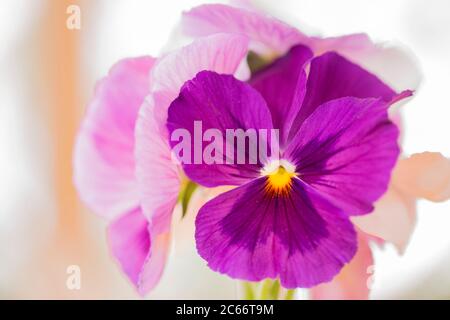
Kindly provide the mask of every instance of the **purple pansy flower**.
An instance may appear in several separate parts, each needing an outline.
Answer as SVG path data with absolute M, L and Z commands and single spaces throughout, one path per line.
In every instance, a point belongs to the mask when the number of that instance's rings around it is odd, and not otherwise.
M 365 214 L 373 210 L 373 203 L 386 191 L 392 169 L 399 154 L 397 127 L 389 120 L 387 110 L 392 103 L 410 95 L 409 91 L 398 94 L 373 75 L 333 51 L 314 58 L 310 48 L 297 44 L 285 55 L 252 76 L 247 84 L 231 76 L 203 70 L 183 86 L 178 97 L 170 105 L 167 123 L 169 134 L 180 128 L 193 131 L 193 123 L 201 120 L 204 128 L 215 128 L 224 133 L 226 129 L 278 129 L 280 133 L 280 153 L 276 159 L 264 158 L 254 164 L 183 164 L 184 171 L 191 180 L 205 186 L 233 185 L 238 187 L 220 195 L 203 206 L 198 214 L 196 224 L 196 239 L 198 251 L 212 269 L 234 278 L 257 281 L 267 278 L 279 278 L 285 288 L 309 287 L 331 280 L 355 254 L 357 239 L 349 216 Z

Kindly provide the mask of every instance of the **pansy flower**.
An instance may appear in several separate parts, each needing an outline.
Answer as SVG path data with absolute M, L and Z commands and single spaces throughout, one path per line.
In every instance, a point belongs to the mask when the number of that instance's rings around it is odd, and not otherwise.
M 116 258 L 122 269 L 141 295 L 145 294 L 157 284 L 165 266 L 170 240 L 168 230 L 159 233 L 153 232 L 153 227 L 141 207 L 140 194 L 135 176 L 134 141 L 134 132 L 138 111 L 148 93 L 150 82 L 149 74 L 156 60 L 150 56 L 121 60 L 113 67 L 107 77 L 99 82 L 78 135 L 74 153 L 74 178 L 75 184 L 83 201 L 96 213 L 109 221 L 108 238 L 112 255 Z M 178 193 L 178 182 L 176 171 L 174 175 L 168 167 L 164 173 L 172 188 L 166 189 L 167 196 L 163 199 L 167 211 L 172 212 Z
M 214 71 L 220 74 L 233 74 L 240 79 L 247 80 L 251 76 L 246 62 L 249 52 L 255 52 L 266 64 L 284 55 L 269 67 L 253 75 L 249 84 L 259 92 L 270 111 L 271 121 L 264 121 L 264 126 L 280 128 L 282 133 L 283 155 L 292 143 L 294 134 L 319 105 L 342 97 L 381 98 L 385 102 L 391 101 L 396 94 L 375 77 L 349 62 L 357 63 L 374 72 L 395 89 L 400 90 L 410 86 L 395 80 L 400 74 L 414 83 L 417 78 L 414 74 L 415 66 L 407 56 L 393 49 L 374 45 L 364 34 L 324 39 L 306 36 L 296 29 L 260 12 L 219 5 L 207 5 L 195 8 L 184 15 L 184 30 L 197 37 L 191 44 L 157 58 L 145 57 L 122 60 L 112 68 L 108 76 L 100 82 L 79 132 L 75 152 L 74 170 L 76 186 L 84 202 L 94 211 L 110 221 L 108 232 L 111 251 L 125 273 L 142 295 L 154 287 L 161 277 L 169 250 L 172 214 L 180 192 L 188 180 L 185 176 L 205 186 L 228 184 L 245 186 L 251 181 L 271 175 L 260 176 L 261 170 L 276 167 L 265 163 L 251 170 L 252 175 L 243 169 L 244 180 L 233 174 L 234 180 L 223 179 L 212 170 L 208 175 L 216 178 L 215 182 L 197 181 L 189 170 L 185 171 L 172 161 L 169 143 L 170 133 L 166 126 L 169 106 L 179 95 L 184 83 L 192 79 L 202 70 Z M 294 158 L 284 164 L 294 172 L 269 178 L 274 183 L 301 180 Z M 317 197 L 324 198 L 345 215 L 351 214 L 332 201 L 338 197 L 320 187 L 320 181 L 308 182 L 307 187 L 319 189 Z M 317 75 L 315 81 L 310 76 L 321 73 L 333 79 L 331 86 L 339 88 L 315 97 L 311 92 L 324 85 L 324 79 Z M 367 76 L 349 83 L 347 89 L 339 76 L 348 68 Z M 340 54 L 326 53 L 321 62 L 330 59 L 330 63 L 309 63 L 312 53 L 315 57 L 332 50 Z M 345 252 L 335 265 L 345 261 L 350 252 Z M 301 46 L 288 50 L 299 43 L 310 46 L 311 50 Z M 341 63 L 331 62 L 333 54 Z M 273 271 L 278 270 L 279 266 L 273 266 Z M 336 68 L 333 78 L 331 69 Z
M 167 109 L 171 101 L 175 99 L 183 83 L 193 77 L 198 72 L 205 69 L 232 74 L 237 72 L 247 53 L 248 38 L 237 35 L 212 35 L 195 41 L 187 46 L 158 58 L 144 57 L 125 59 L 118 62 L 104 79 L 99 82 L 78 133 L 74 154 L 74 181 L 81 198 L 88 207 L 109 222 L 108 240 L 112 254 L 139 294 L 144 295 L 156 286 L 162 276 L 169 252 L 172 216 L 182 188 L 182 175 L 176 164 L 172 161 L 166 126 Z
M 297 44 L 285 55 L 252 76 L 247 84 L 231 76 L 209 71 L 200 72 L 182 87 L 179 97 L 170 104 L 167 126 L 171 134 L 180 129 L 187 130 L 195 137 L 195 122 L 200 120 L 204 129 L 216 129 L 226 138 L 226 130 L 233 129 L 279 130 L 280 141 L 278 157 L 262 157 L 254 164 L 208 163 L 186 162 L 182 163 L 185 174 L 196 183 L 209 187 L 233 184 L 236 188 L 217 197 L 203 206 L 198 213 L 196 224 L 196 239 L 198 251 L 212 269 L 234 278 L 257 281 L 267 278 L 279 278 L 285 288 L 309 287 L 331 280 L 354 255 L 356 250 L 356 234 L 349 216 L 366 214 L 373 210 L 373 204 L 387 189 L 391 171 L 399 155 L 398 128 L 388 118 L 388 109 L 391 104 L 410 95 L 409 91 L 398 94 L 373 75 L 333 51 L 314 58 L 310 48 Z M 227 154 L 227 139 L 223 138 L 223 149 L 217 152 Z M 172 148 L 177 145 L 177 141 L 171 141 Z M 209 147 L 202 143 L 202 151 Z
M 208 4 L 196 7 L 184 13 L 182 26 L 189 36 L 200 37 L 218 32 L 247 35 L 251 40 L 250 49 L 266 61 L 282 55 L 293 45 L 300 43 L 307 44 L 316 56 L 328 51 L 335 51 L 347 59 L 359 65 L 373 73 L 391 87 L 400 91 L 406 88 L 418 89 L 421 77 L 419 65 L 412 52 L 403 46 L 386 42 L 376 44 L 365 34 L 354 34 L 328 38 L 306 35 L 296 28 L 272 17 L 262 10 L 253 6 L 249 1 L 243 6 L 234 2 L 235 6 L 216 4 Z M 373 270 L 374 263 L 368 241 L 376 239 L 379 244 L 383 241 L 393 242 L 403 253 L 415 224 L 415 200 L 408 196 L 409 192 L 399 192 L 399 190 L 410 189 L 408 184 L 398 187 L 397 174 L 394 174 L 394 180 L 387 193 L 376 204 L 374 213 L 351 219 L 358 227 L 358 254 L 333 282 L 320 286 L 313 293 L 313 297 L 342 298 L 367 298 L 369 293 L 367 282 Z M 400 108 L 390 108 L 390 118 L 401 128 Z M 418 171 L 429 176 L 437 174 L 438 171 L 429 166 Z M 400 160 L 397 166 L 402 166 L 407 160 Z M 430 189 L 437 189 L 437 185 L 430 185 Z

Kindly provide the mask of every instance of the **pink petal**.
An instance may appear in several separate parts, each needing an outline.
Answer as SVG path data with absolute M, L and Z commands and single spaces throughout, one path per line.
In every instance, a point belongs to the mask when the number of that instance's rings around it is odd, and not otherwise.
M 172 157 L 168 141 L 168 133 L 166 128 L 167 112 L 169 105 L 178 95 L 182 85 L 196 75 L 199 71 L 210 70 L 231 75 L 237 71 L 247 52 L 248 40 L 244 36 L 218 34 L 196 40 L 190 45 L 169 54 L 159 60 L 152 72 L 152 92 L 147 98 L 141 109 L 136 130 L 136 147 L 137 173 L 142 199 L 142 204 L 145 215 L 152 221 L 152 232 L 159 233 L 168 231 L 171 219 L 172 209 L 175 204 L 178 196 L 180 183 L 179 170 L 175 162 L 171 162 Z
M 450 160 L 439 153 L 431 152 L 423 152 L 425 153 L 415 154 L 408 158 L 401 160 L 394 173 L 393 178 L 393 182 L 401 191 L 410 196 L 421 198 L 436 202 L 445 201 L 450 198 Z
M 251 45 L 251 49 L 258 53 L 268 55 L 275 54 L 283 54 L 289 50 L 292 46 L 299 43 L 308 44 L 308 38 L 296 29 L 276 19 L 266 15 L 260 12 L 218 4 L 197 6 L 183 15 L 183 26 L 188 34 L 195 37 L 209 35 L 216 33 L 222 33 L 242 34 L 247 36 L 252 40 Z
M 371 283 L 371 270 L 374 263 L 371 250 L 369 246 L 369 238 L 361 232 L 358 232 L 358 249 L 356 254 L 349 264 L 347 264 L 335 278 L 331 281 L 312 288 L 310 292 L 312 299 L 321 300 L 329 300 L 333 299 L 340 300 L 348 299 L 355 300 L 359 300 L 368 299 L 369 291 Z
M 145 295 L 149 291 L 157 284 L 162 274 L 167 256 L 169 243 L 169 238 L 167 234 L 162 235 L 155 237 L 151 237 L 148 228 L 148 223 L 140 209 L 135 209 L 116 220 L 111 223 L 108 229 L 108 236 L 112 254 L 118 261 L 122 269 L 141 295 Z
M 170 233 L 164 233 L 156 236 L 152 237 L 152 244 L 150 253 L 145 262 L 145 264 L 140 274 L 138 291 L 142 296 L 146 294 L 156 286 L 160 279 L 163 273 L 167 258 L 169 253 L 170 241 Z
M 149 56 L 139 58 L 122 60 L 113 67 L 107 77 L 100 81 L 98 85 L 78 135 L 74 153 L 74 180 L 81 197 L 86 204 L 97 214 L 111 218 L 135 208 L 139 203 L 139 195 L 135 180 L 134 147 L 134 131 L 138 110 L 149 90 L 149 73 L 155 60 Z
M 248 49 L 248 41 L 247 37 L 241 35 L 223 34 L 217 34 L 210 36 L 198 39 L 191 44 L 178 50 L 168 54 L 157 62 L 151 76 L 152 80 L 151 91 L 156 92 L 162 95 L 171 103 L 177 96 L 183 84 L 194 77 L 199 72 L 205 70 L 213 71 L 224 74 L 234 74 L 246 57 Z M 169 105 L 164 104 L 155 106 L 160 114 L 167 117 L 167 111 Z M 167 119 L 163 117 L 161 120 Z
M 157 120 L 154 111 L 156 105 L 154 101 L 150 102 L 151 98 L 150 96 L 143 105 L 140 113 L 136 131 L 136 175 L 141 194 L 141 205 L 145 214 L 151 223 L 152 233 L 164 233 L 169 231 L 173 209 L 177 201 L 181 182 L 179 170 L 176 165 L 172 160 L 171 153 L 167 141 L 167 133 Z
M 299 44 L 310 46 L 317 56 L 327 51 L 336 51 L 350 60 L 362 66 L 378 76 L 398 92 L 408 89 L 415 89 L 419 86 L 421 78 L 421 72 L 415 57 L 410 51 L 399 45 L 374 44 L 366 34 L 355 34 L 330 38 L 308 37 L 295 28 L 263 13 L 249 5 L 241 6 L 246 8 L 237 8 L 219 4 L 198 6 L 183 15 L 183 26 L 187 34 L 196 37 L 222 32 L 248 35 L 251 40 L 251 49 L 260 54 L 267 55 L 282 55 L 294 45 Z
M 375 204 L 375 208 L 373 212 L 364 216 L 352 217 L 353 223 L 361 230 L 368 234 L 382 239 L 395 245 L 402 254 L 405 250 L 415 226 L 416 220 L 416 203 L 415 198 L 407 196 L 402 193 L 392 184 L 389 189 L 381 199 Z

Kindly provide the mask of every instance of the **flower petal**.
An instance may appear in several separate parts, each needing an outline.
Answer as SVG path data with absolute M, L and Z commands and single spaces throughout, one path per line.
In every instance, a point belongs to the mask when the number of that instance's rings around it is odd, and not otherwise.
M 346 216 L 313 189 L 295 178 L 289 196 L 269 196 L 265 192 L 266 178 L 259 178 L 233 190 L 220 195 L 206 204 L 199 212 L 196 222 L 196 239 L 198 252 L 208 263 L 210 268 L 234 278 L 257 281 L 267 278 L 279 277 L 283 286 L 287 288 L 309 287 L 331 280 L 353 256 L 356 250 L 356 235 L 352 225 Z
M 170 250 L 170 233 L 163 233 L 152 237 L 150 253 L 145 262 L 145 264 L 140 274 L 139 281 L 139 286 L 138 291 L 142 296 L 146 294 L 154 288 L 158 283 L 163 273 Z
M 155 233 L 160 233 L 169 231 L 173 206 L 177 200 L 180 185 L 179 170 L 171 155 L 168 132 L 166 127 L 167 113 L 170 104 L 178 95 L 183 84 L 194 77 L 200 70 L 211 70 L 223 73 L 234 74 L 246 55 L 248 40 L 243 36 L 218 34 L 213 36 L 198 39 L 191 44 L 160 59 L 152 72 L 152 92 L 147 98 L 139 113 L 136 132 L 136 156 L 137 176 L 142 199 L 141 204 L 144 210 L 144 214 L 150 219 Z
M 170 104 L 178 95 L 181 88 L 185 82 L 192 79 L 199 71 L 208 70 L 223 74 L 234 74 L 238 69 L 242 62 L 246 57 L 248 46 L 248 40 L 245 36 L 228 34 L 216 34 L 211 36 L 198 39 L 191 44 L 178 50 L 168 54 L 159 60 L 152 71 L 152 80 L 151 91 L 160 95 L 160 99 L 164 99 L 165 103 L 156 106 L 158 112 L 162 118 L 160 122 L 164 124 L 167 116 L 167 110 Z
M 94 97 L 90 104 L 85 118 L 80 129 L 74 152 L 74 180 L 81 197 L 86 204 L 97 214 L 111 218 L 136 207 L 139 203 L 139 195 L 135 181 L 134 144 L 134 130 L 138 111 L 149 89 L 149 74 L 154 62 L 154 58 L 148 57 L 122 60 L 113 67 L 108 76 L 98 84 Z
M 376 203 L 374 212 L 369 215 L 352 218 L 353 222 L 366 233 L 376 236 L 394 244 L 402 254 L 405 250 L 416 224 L 416 203 L 418 198 L 424 198 L 433 201 L 444 201 L 450 197 L 450 161 L 439 153 L 425 152 L 419 154 L 415 154 L 408 158 L 399 160 L 393 172 L 390 187 L 387 193 Z
M 350 215 L 367 213 L 373 210 L 373 204 L 387 189 L 391 172 L 399 153 L 399 148 L 397 144 L 398 130 L 396 126 L 388 120 L 386 103 L 378 99 L 341 98 L 321 105 L 304 123 L 288 146 L 285 156 L 296 164 L 300 179 L 306 182 L 331 199 L 333 203 Z
M 423 152 L 425 153 L 415 154 L 408 158 L 400 160 L 398 165 L 393 173 L 393 182 L 397 188 L 407 195 L 419 198 L 424 198 L 428 200 L 436 202 L 445 201 L 450 198 L 450 160 L 439 153 L 433 152 Z
M 335 51 L 346 58 L 368 70 L 379 77 L 386 83 L 394 89 L 398 91 L 402 91 L 408 89 L 417 89 L 420 83 L 421 77 L 421 72 L 416 59 L 412 52 L 399 44 L 394 44 L 384 43 L 376 44 L 365 34 L 353 34 L 339 37 L 327 38 L 322 39 L 318 38 L 314 38 L 310 45 L 314 49 L 315 55 L 319 55 L 329 51 Z
M 369 246 L 369 238 L 361 232 L 358 232 L 358 249 L 356 254 L 349 264 L 347 264 L 335 278 L 330 282 L 321 284 L 311 289 L 310 291 L 312 299 L 329 300 L 333 299 L 340 300 L 365 300 L 369 298 L 369 292 L 374 263 L 373 259 L 372 252 Z
M 113 255 L 118 261 L 124 272 L 135 286 L 140 294 L 144 295 L 156 285 L 162 273 L 165 263 L 169 244 L 167 236 L 152 239 L 149 233 L 147 220 L 140 209 L 135 209 L 112 222 L 108 229 L 108 236 L 111 249 Z
M 290 136 L 292 137 L 300 127 L 302 123 L 308 116 L 312 114 L 317 107 L 326 102 L 343 97 L 372 98 L 380 98 L 389 103 L 396 95 L 396 93 L 375 76 L 357 65 L 352 63 L 336 53 L 330 52 L 315 58 L 311 61 L 310 70 L 307 83 L 307 92 L 300 110 L 293 124 Z
M 221 33 L 242 34 L 247 36 L 252 40 L 251 45 L 251 49 L 260 54 L 266 55 L 283 54 L 289 50 L 292 46 L 300 43 L 307 44 L 308 38 L 296 29 L 276 19 L 259 12 L 229 6 L 220 4 L 211 4 L 196 7 L 184 14 L 182 23 L 187 34 L 195 37 Z
M 356 226 L 367 234 L 374 236 L 388 242 L 392 243 L 396 246 L 400 253 L 404 253 L 416 224 L 416 202 L 415 198 L 407 196 L 395 188 L 392 184 L 388 191 L 384 194 L 382 198 L 376 202 L 374 211 L 368 215 L 352 217 L 352 221 Z
M 239 6 L 243 9 L 222 5 L 215 4 L 199 6 L 184 14 L 182 24 L 186 32 L 194 37 L 219 32 L 245 34 L 252 39 L 251 48 L 261 54 L 284 54 L 292 46 L 300 43 L 309 46 L 314 52 L 315 57 L 331 50 L 336 52 L 380 77 L 390 86 L 399 92 L 408 89 L 415 89 L 419 86 L 421 78 L 421 72 L 416 58 L 411 51 L 399 44 L 382 43 L 376 44 L 365 34 L 353 34 L 336 37 L 323 38 L 306 36 L 295 28 L 266 15 L 251 5 Z
M 151 223 L 151 232 L 157 234 L 169 232 L 172 218 L 172 213 L 178 199 L 181 184 L 181 180 L 177 166 L 172 160 L 170 149 L 168 143 L 166 131 L 160 132 L 160 125 L 155 114 L 155 108 L 156 104 L 154 101 L 150 102 L 151 96 L 146 99 L 140 111 L 136 131 L 136 175 L 141 196 L 141 204 L 144 214 Z
M 260 160 L 264 160 L 259 157 L 255 147 L 255 154 L 251 154 L 251 146 L 240 149 L 238 143 L 227 138 L 227 129 L 253 130 L 255 139 L 259 139 L 257 129 L 272 129 L 272 120 L 270 112 L 264 100 L 258 92 L 249 85 L 236 79 L 230 75 L 222 75 L 209 71 L 201 71 L 195 78 L 184 85 L 179 96 L 171 105 L 169 109 L 169 116 L 167 124 L 171 136 L 179 130 L 187 130 L 190 138 L 188 145 L 191 151 L 182 164 L 186 175 L 195 182 L 208 187 L 223 185 L 239 185 L 259 175 L 261 166 Z M 221 144 L 217 147 L 215 157 L 219 158 L 219 163 L 208 161 L 203 154 L 209 144 L 205 143 L 201 144 L 203 138 L 202 133 L 210 129 L 216 130 L 220 136 L 214 137 L 214 144 L 218 138 Z M 245 164 L 237 164 L 240 150 L 245 157 Z M 258 140 L 252 140 L 247 145 L 258 147 Z M 171 146 L 174 147 L 180 142 L 171 140 Z M 228 147 L 233 152 L 230 158 Z M 250 164 L 250 159 L 254 159 L 254 164 Z M 197 129 L 193 123 L 197 121 Z M 268 151 L 271 146 L 267 146 Z M 229 159 L 232 163 L 228 164 Z
M 306 92 L 306 73 L 304 70 L 304 64 L 312 57 L 312 53 L 310 49 L 302 45 L 297 45 L 290 50 L 286 55 L 278 59 L 264 69 L 259 71 L 251 77 L 250 84 L 259 91 L 264 98 L 271 112 L 274 128 L 280 129 L 281 145 L 286 139 L 293 121 L 299 110 Z

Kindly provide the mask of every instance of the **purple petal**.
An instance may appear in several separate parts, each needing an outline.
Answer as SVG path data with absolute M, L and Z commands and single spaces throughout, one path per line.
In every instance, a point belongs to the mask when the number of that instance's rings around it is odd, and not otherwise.
M 387 102 L 391 101 L 396 94 L 394 91 L 374 75 L 357 65 L 347 60 L 335 52 L 329 52 L 311 60 L 310 70 L 307 83 L 307 92 L 300 110 L 292 126 L 290 137 L 294 136 L 304 120 L 315 111 L 314 110 L 322 104 L 331 100 L 344 97 L 371 98 L 381 98 Z
M 387 43 L 375 43 L 365 34 L 351 34 L 338 37 L 326 38 L 311 38 L 310 47 L 314 49 L 315 55 L 319 55 L 326 52 L 335 51 L 349 60 L 361 66 L 365 69 L 378 76 L 388 85 L 395 90 L 400 91 L 407 89 L 416 89 L 420 83 L 421 79 L 421 71 L 417 59 L 411 51 L 407 48 L 398 44 L 394 45 Z
M 149 233 L 147 220 L 140 209 L 135 209 L 119 218 L 111 223 L 108 229 L 108 236 L 112 254 L 118 261 L 121 267 L 124 272 L 135 286 L 140 294 L 144 295 L 156 285 L 160 278 L 165 265 L 168 249 L 168 237 L 165 235 L 152 239 Z
M 306 120 L 289 145 L 284 155 L 296 164 L 299 178 L 306 182 L 331 199 L 333 203 L 350 215 L 369 213 L 373 210 L 373 202 L 379 198 L 387 189 L 391 172 L 399 154 L 399 148 L 397 144 L 398 130 L 396 126 L 388 120 L 387 109 L 388 104 L 379 99 L 340 98 L 326 103 L 317 108 L 313 114 Z
M 252 281 L 259 281 L 265 278 L 280 278 L 282 285 L 287 288 L 310 287 L 331 280 L 347 262 L 351 260 L 356 250 L 356 234 L 350 221 L 343 213 L 310 187 L 298 179 L 294 179 L 289 195 L 283 196 L 273 196 L 266 193 L 266 178 L 263 177 L 216 197 L 200 209 L 196 222 L 196 240 L 199 253 L 213 270 L 226 274 L 230 277 Z
M 274 128 L 280 129 L 281 145 L 286 139 L 293 121 L 298 113 L 306 91 L 306 74 L 304 70 L 304 65 L 313 55 L 310 49 L 301 45 L 297 45 L 290 50 L 288 54 L 276 60 L 269 66 L 253 75 L 250 84 L 259 91 L 266 101 L 271 112 Z
M 272 129 L 272 121 L 270 112 L 264 100 L 258 92 L 249 85 L 236 79 L 230 75 L 222 75 L 209 71 L 202 71 L 194 79 L 186 83 L 182 89 L 180 95 L 170 106 L 167 126 L 171 135 L 178 129 L 186 129 L 192 138 L 190 143 L 191 147 L 191 155 L 189 159 L 191 163 L 183 163 L 183 167 L 187 176 L 194 181 L 208 187 L 212 187 L 220 185 L 239 185 L 258 176 L 261 165 L 257 160 L 265 160 L 257 157 L 255 164 L 250 164 L 250 159 L 247 154 L 250 149 L 246 147 L 246 164 L 226 164 L 227 146 L 226 129 L 255 129 Z M 201 142 L 201 136 L 197 139 L 194 127 L 194 121 L 201 121 L 202 132 L 211 129 L 217 129 L 221 135 L 222 147 L 218 152 L 223 164 L 212 163 L 208 164 L 202 156 L 209 142 L 205 142 L 197 148 L 196 143 Z M 233 157 L 237 156 L 237 142 L 234 146 Z M 177 145 L 179 141 L 171 141 L 172 148 Z M 201 158 L 196 162 L 196 152 Z M 237 163 L 237 158 L 234 158 L 234 163 Z M 270 145 L 266 148 L 270 151 Z
M 89 106 L 78 135 L 74 153 L 74 180 L 81 197 L 86 204 L 97 214 L 111 218 L 128 211 L 139 205 L 139 195 L 135 179 L 134 144 L 134 132 L 138 111 L 149 89 L 149 74 L 154 62 L 152 57 L 142 57 L 131 59 L 122 60 L 113 67 L 107 77 L 100 82 L 96 88 L 95 95 Z

